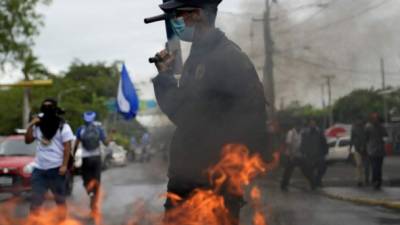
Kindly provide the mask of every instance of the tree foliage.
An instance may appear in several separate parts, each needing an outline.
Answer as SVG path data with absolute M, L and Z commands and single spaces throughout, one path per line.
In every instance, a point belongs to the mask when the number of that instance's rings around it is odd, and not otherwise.
M 107 65 L 104 63 L 86 64 L 82 63 L 73 63 L 65 75 L 59 76 L 52 76 L 54 83 L 51 87 L 40 87 L 32 88 L 31 92 L 32 108 L 32 113 L 37 113 L 42 100 L 49 97 L 58 99 L 61 107 L 67 111 L 65 117 L 74 128 L 78 127 L 82 122 L 82 112 L 89 110 L 93 110 L 97 112 L 100 120 L 108 119 L 109 113 L 106 106 L 106 101 L 116 96 L 118 84 L 118 71 L 117 64 Z M 0 116 L 2 123 L 0 127 L 0 134 L 11 134 L 21 123 L 22 107 L 22 89 L 14 88 L 0 91 L 0 100 L 2 103 L 0 106 Z
M 361 119 L 366 120 L 371 113 L 376 112 L 383 116 L 384 112 L 384 95 L 379 93 L 379 91 L 371 89 L 370 90 L 364 89 L 359 89 L 361 90 L 356 90 L 345 96 L 337 100 L 334 106 L 334 111 L 335 119 L 340 122 L 347 123 L 353 122 L 357 119 Z M 392 111 L 398 111 L 400 104 L 400 88 L 385 96 L 387 105 L 388 113 Z
M 278 112 L 278 119 L 281 125 L 284 129 L 287 129 L 294 125 L 297 122 L 301 122 L 305 123 L 307 119 L 313 118 L 314 119 L 321 125 L 319 126 L 325 127 L 326 125 L 327 120 L 328 116 L 329 115 L 327 110 L 325 109 L 319 109 L 309 104 L 305 105 L 300 104 L 299 102 L 295 101 L 296 102 L 292 102 L 289 106 L 282 110 Z
M 0 66 L 4 66 L 7 63 L 17 63 L 15 62 L 23 63 L 31 53 L 31 48 L 34 43 L 34 37 L 39 34 L 39 28 L 43 25 L 42 16 L 37 10 L 39 4 L 49 4 L 52 0 L 1 0 L 0 3 Z
M 379 112 L 382 116 L 383 110 L 383 96 L 373 90 L 369 90 L 363 89 L 361 90 L 356 90 L 345 96 L 337 100 L 334 106 L 334 116 L 337 121 L 344 123 L 351 123 L 358 119 L 367 119 L 369 114 L 373 112 Z

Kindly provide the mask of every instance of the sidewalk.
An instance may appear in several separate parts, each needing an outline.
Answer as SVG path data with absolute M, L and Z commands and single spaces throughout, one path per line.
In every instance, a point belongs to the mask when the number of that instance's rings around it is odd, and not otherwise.
M 349 201 L 354 203 L 367 205 L 374 206 L 379 206 L 387 208 L 392 209 L 400 210 L 400 187 L 385 187 L 378 191 L 371 188 L 373 187 L 365 187 L 361 188 L 351 187 L 327 187 L 322 189 L 321 189 L 320 193 L 330 198 L 340 200 Z
M 397 156 L 392 156 L 386 157 L 384 162 L 383 169 L 383 173 L 384 181 L 388 182 L 388 185 L 391 186 L 395 186 L 400 187 L 400 172 L 399 174 L 400 166 L 400 156 L 396 155 Z
M 400 210 L 400 173 L 398 172 L 400 168 L 400 156 L 391 156 L 385 158 L 383 172 L 383 188 L 379 191 L 373 190 L 373 187 L 364 187 L 360 188 L 355 186 L 355 181 L 346 176 L 343 176 L 343 181 L 331 180 L 326 175 L 327 182 L 325 182 L 325 187 L 320 192 L 321 194 L 333 199 L 342 200 L 364 205 L 385 207 L 391 209 Z
M 383 185 L 382 190 L 378 191 L 375 190 L 371 187 L 364 187 L 360 188 L 356 186 L 354 166 L 348 163 L 337 163 L 329 166 L 327 173 L 324 177 L 323 182 L 325 188 L 322 188 L 318 193 L 329 198 L 356 203 L 356 204 L 360 204 L 374 206 L 379 206 L 391 209 L 400 210 L 400 156 L 391 156 L 385 158 L 383 172 Z M 308 190 L 309 189 L 308 184 L 303 176 L 297 168 L 293 175 L 290 186 L 297 188 Z M 282 176 L 283 169 L 279 169 L 274 176 L 279 183 Z

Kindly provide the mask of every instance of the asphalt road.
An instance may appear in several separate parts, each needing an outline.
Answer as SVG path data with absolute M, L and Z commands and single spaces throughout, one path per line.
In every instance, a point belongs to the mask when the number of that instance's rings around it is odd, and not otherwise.
M 328 199 L 316 192 L 312 192 L 304 188 L 293 188 L 288 192 L 280 192 L 278 184 L 273 181 L 263 181 L 260 187 L 265 191 L 264 200 L 267 204 L 264 212 L 269 216 L 269 225 L 341 225 L 345 224 L 354 225 L 391 225 L 400 224 L 400 213 L 397 211 L 393 211 L 382 208 L 357 205 L 347 202 L 339 201 Z
M 279 190 L 277 179 L 264 179 L 258 182 L 263 193 L 264 211 L 268 218 L 268 225 L 340 225 L 344 224 L 355 225 L 391 225 L 400 224 L 400 213 L 382 208 L 362 206 L 346 202 L 332 200 L 310 191 L 301 187 L 301 176 L 296 176 L 294 182 L 296 187 L 292 187 L 288 193 L 284 193 Z M 104 225 L 121 225 L 139 213 L 161 213 L 163 201 L 162 195 L 166 189 L 165 166 L 160 160 L 154 160 L 149 164 L 132 164 L 125 167 L 109 169 L 103 173 L 102 179 L 104 194 L 102 208 L 104 220 Z M 92 224 L 85 219 L 89 213 L 88 208 L 88 200 L 79 177 L 76 177 L 73 196 L 69 200 L 70 210 L 73 215 L 85 224 Z M 252 210 L 246 206 L 242 211 L 242 220 L 241 224 L 250 225 Z M 28 201 L 18 203 L 17 216 L 25 216 L 29 206 Z M 135 210 L 137 204 L 144 204 L 149 211 L 145 212 Z M 346 171 L 344 165 L 337 164 L 331 172 L 338 171 Z M 0 205 L 5 204 L 4 200 L 8 196 L 0 196 L 3 200 Z M 337 177 L 344 176 L 339 174 L 331 174 L 330 176 Z

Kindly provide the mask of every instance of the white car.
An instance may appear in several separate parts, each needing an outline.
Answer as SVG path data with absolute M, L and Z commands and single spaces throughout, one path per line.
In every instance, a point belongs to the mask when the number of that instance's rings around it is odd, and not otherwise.
M 113 149 L 111 155 L 111 164 L 114 166 L 125 166 L 127 163 L 127 152 L 122 146 L 118 146 L 118 145 L 114 148 Z
M 353 151 L 353 147 L 350 151 L 350 144 L 351 142 L 350 137 L 346 136 L 345 137 L 333 138 L 328 140 L 329 150 L 329 152 L 325 159 L 328 161 L 346 161 L 351 160 Z

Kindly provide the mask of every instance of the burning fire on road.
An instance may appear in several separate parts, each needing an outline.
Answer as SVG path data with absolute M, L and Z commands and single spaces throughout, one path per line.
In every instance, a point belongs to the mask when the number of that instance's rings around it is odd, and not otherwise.
M 274 155 L 274 161 L 268 164 L 264 163 L 258 154 L 251 155 L 246 147 L 242 145 L 231 144 L 225 146 L 222 151 L 221 160 L 215 165 L 209 168 L 207 172 L 211 186 L 209 189 L 196 189 L 189 198 L 185 199 L 173 193 L 167 193 L 165 196 L 173 202 L 175 207 L 164 214 L 153 213 L 146 209 L 145 204 L 139 203 L 135 204 L 134 214 L 131 220 L 125 224 L 129 225 L 226 225 L 239 224 L 231 215 L 225 198 L 226 194 L 238 197 L 242 197 L 253 180 L 259 175 L 264 174 L 277 166 L 278 159 L 278 155 Z M 0 208 L 0 225 L 83 225 L 85 224 L 69 215 L 64 221 L 62 217 L 63 213 L 58 208 L 53 208 L 44 210 L 38 215 L 32 215 L 25 219 L 18 219 L 13 216 L 16 208 L 17 201 L 10 201 Z M 257 186 L 253 186 L 250 192 L 249 205 L 254 209 L 254 213 L 252 221 L 254 225 L 267 225 L 267 220 L 265 216 L 261 190 Z M 94 224 L 99 225 L 104 225 L 100 215 L 95 217 Z M 82 212 L 81 208 L 69 205 L 69 211 L 75 213 L 75 211 Z

